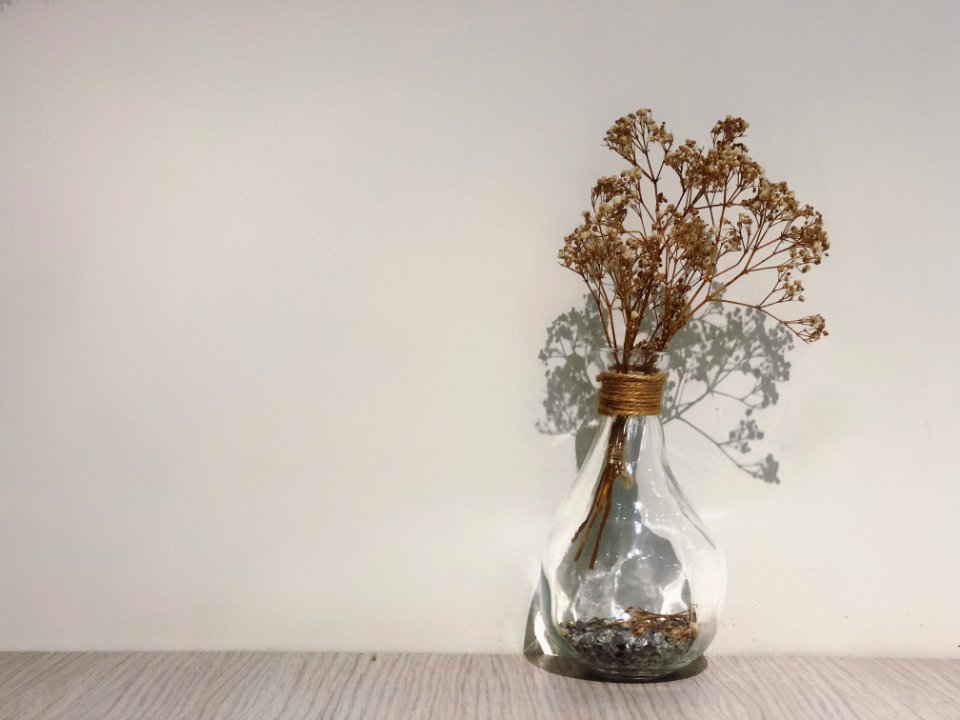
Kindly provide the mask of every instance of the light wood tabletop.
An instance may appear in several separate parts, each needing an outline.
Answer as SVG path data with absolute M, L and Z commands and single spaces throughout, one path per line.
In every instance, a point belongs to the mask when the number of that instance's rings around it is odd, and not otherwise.
M 919 718 L 953 720 L 960 718 L 960 660 L 822 658 L 785 656 L 715 657 L 674 680 L 638 684 L 589 681 L 539 668 L 520 655 L 469 655 L 225 652 L 184 652 L 180 653 L 0 653 L 0 716 L 3 720 L 258 719 L 468 719 L 609 718 L 772 719 Z

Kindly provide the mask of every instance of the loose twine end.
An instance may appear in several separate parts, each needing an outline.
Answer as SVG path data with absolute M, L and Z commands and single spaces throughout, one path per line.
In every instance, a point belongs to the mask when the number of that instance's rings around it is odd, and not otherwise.
M 613 372 L 602 372 L 596 378 L 602 383 L 598 396 L 598 414 L 610 416 L 630 416 L 659 415 L 662 409 L 662 399 L 667 377 L 666 373 L 660 372 L 653 374 L 632 374 Z

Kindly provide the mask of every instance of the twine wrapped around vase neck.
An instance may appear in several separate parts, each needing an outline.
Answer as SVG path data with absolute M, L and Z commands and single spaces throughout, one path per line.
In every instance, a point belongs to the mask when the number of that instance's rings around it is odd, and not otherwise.
M 624 373 L 606 371 L 601 373 L 597 377 L 601 384 L 598 396 L 598 411 L 599 415 L 618 416 L 634 416 L 659 415 L 662 409 L 662 401 L 667 375 L 662 371 L 654 374 Z

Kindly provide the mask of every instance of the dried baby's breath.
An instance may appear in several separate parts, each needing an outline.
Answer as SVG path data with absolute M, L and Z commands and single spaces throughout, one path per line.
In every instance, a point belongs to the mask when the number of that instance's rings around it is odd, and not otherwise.
M 800 276 L 821 263 L 830 247 L 821 216 L 811 205 L 801 205 L 785 182 L 771 182 L 741 141 L 749 125 L 742 118 L 728 117 L 714 125 L 707 147 L 688 139 L 678 145 L 663 123 L 656 123 L 647 108 L 618 119 L 606 134 L 605 145 L 627 161 L 628 167 L 616 175 L 599 177 L 591 193 L 591 209 L 583 213 L 583 221 L 565 240 L 558 259 L 583 278 L 600 314 L 605 338 L 621 371 L 637 367 L 653 371 L 656 353 L 667 351 L 671 338 L 711 302 L 753 308 L 775 319 L 804 341 L 812 342 L 828 334 L 820 314 L 785 320 L 777 306 L 806 300 Z M 749 276 L 762 281 L 739 284 L 750 289 L 745 296 L 730 295 L 731 286 Z

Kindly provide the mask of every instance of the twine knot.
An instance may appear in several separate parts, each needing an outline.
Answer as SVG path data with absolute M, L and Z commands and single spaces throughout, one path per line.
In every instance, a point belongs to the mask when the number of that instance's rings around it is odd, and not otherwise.
M 652 374 L 606 372 L 599 373 L 597 378 L 601 383 L 598 399 L 598 411 L 599 415 L 618 416 L 659 415 L 662 409 L 662 399 L 667 376 L 663 371 Z

